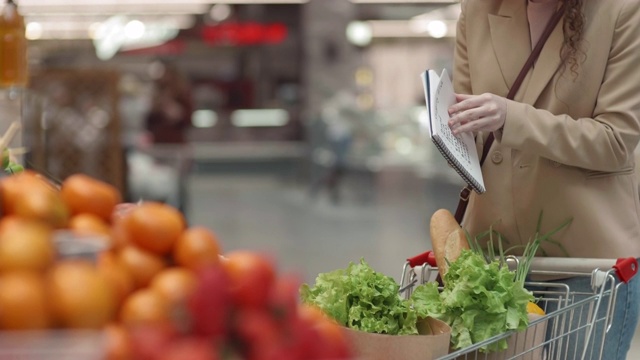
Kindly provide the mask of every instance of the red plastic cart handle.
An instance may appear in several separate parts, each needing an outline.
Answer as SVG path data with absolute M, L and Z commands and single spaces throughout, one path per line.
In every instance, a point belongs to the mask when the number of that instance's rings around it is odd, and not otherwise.
M 616 265 L 613 266 L 619 279 L 626 283 L 627 283 L 635 276 L 638 271 L 638 264 L 637 259 L 633 257 L 627 258 L 621 258 L 617 259 Z
M 430 250 L 428 251 L 413 257 L 407 259 L 408 264 L 413 268 L 413 267 L 420 266 L 424 265 L 426 263 L 433 267 L 436 267 L 436 260 L 433 251 Z

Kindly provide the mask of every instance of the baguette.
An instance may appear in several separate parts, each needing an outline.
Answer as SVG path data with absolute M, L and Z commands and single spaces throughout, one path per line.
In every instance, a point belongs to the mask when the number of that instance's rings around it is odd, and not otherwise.
M 455 261 L 464 249 L 469 249 L 469 247 L 464 230 L 460 226 L 455 219 L 451 212 L 445 209 L 439 209 L 432 215 L 430 223 L 430 232 L 433 250 L 441 279 L 444 281 L 444 277 L 448 269 L 448 263 Z

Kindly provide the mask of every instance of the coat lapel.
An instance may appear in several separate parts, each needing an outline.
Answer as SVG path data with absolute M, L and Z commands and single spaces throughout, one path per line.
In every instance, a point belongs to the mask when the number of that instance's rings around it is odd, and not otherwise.
M 531 51 L 530 37 L 526 12 L 526 0 L 503 0 L 498 14 L 490 14 L 488 19 L 493 47 L 503 78 L 507 88 L 511 87 Z
M 561 63 L 560 52 L 564 39 L 562 22 L 562 18 L 551 34 L 544 46 L 537 61 L 536 62 L 532 71 L 532 75 L 522 99 L 522 102 L 533 105 L 559 68 Z

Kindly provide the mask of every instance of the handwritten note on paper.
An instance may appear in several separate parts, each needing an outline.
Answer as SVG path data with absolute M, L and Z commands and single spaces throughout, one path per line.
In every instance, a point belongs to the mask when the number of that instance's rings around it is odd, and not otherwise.
M 422 75 L 430 121 L 430 135 L 438 149 L 454 168 L 477 192 L 481 193 L 485 191 L 478 155 L 473 136 L 470 132 L 455 136 L 448 125 L 449 116 L 447 108 L 456 102 L 453 86 L 445 69 L 440 77 L 432 70 L 428 70 Z

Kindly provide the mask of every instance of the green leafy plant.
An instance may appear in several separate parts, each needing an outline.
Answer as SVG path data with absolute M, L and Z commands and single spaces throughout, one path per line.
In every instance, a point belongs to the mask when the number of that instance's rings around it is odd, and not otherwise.
M 555 234 L 570 224 L 572 219 L 566 221 L 550 232 L 542 234 L 541 229 L 543 213 L 539 213 L 536 230 L 531 239 L 526 245 L 513 246 L 505 249 L 503 244 L 507 243 L 506 239 L 491 226 L 488 230 L 473 238 L 466 232 L 470 250 L 463 251 L 459 258 L 449 264 L 449 269 L 444 278 L 445 286 L 440 290 L 437 283 L 432 282 L 417 286 L 410 299 L 419 317 L 431 316 L 446 322 L 452 327 L 451 345 L 455 349 L 464 348 L 511 330 L 524 330 L 528 325 L 527 304 L 535 298 L 524 286 L 534 258 L 539 251 L 541 243 L 547 242 L 561 246 L 550 238 Z M 481 350 L 485 352 L 501 351 L 507 349 L 507 340 L 503 339 L 497 342 L 486 345 Z M 506 264 L 510 253 L 523 249 L 515 271 L 511 271 Z M 480 245 L 485 237 L 489 238 L 485 246 Z
M 317 306 L 341 325 L 354 329 L 367 332 L 394 335 L 403 335 L 418 334 L 417 325 L 417 316 L 409 301 L 402 299 L 399 293 L 399 286 L 393 278 L 374 271 L 362 258 L 359 264 L 350 263 L 346 269 L 340 269 L 318 275 L 313 286 L 304 283 L 300 288 L 302 302 Z

